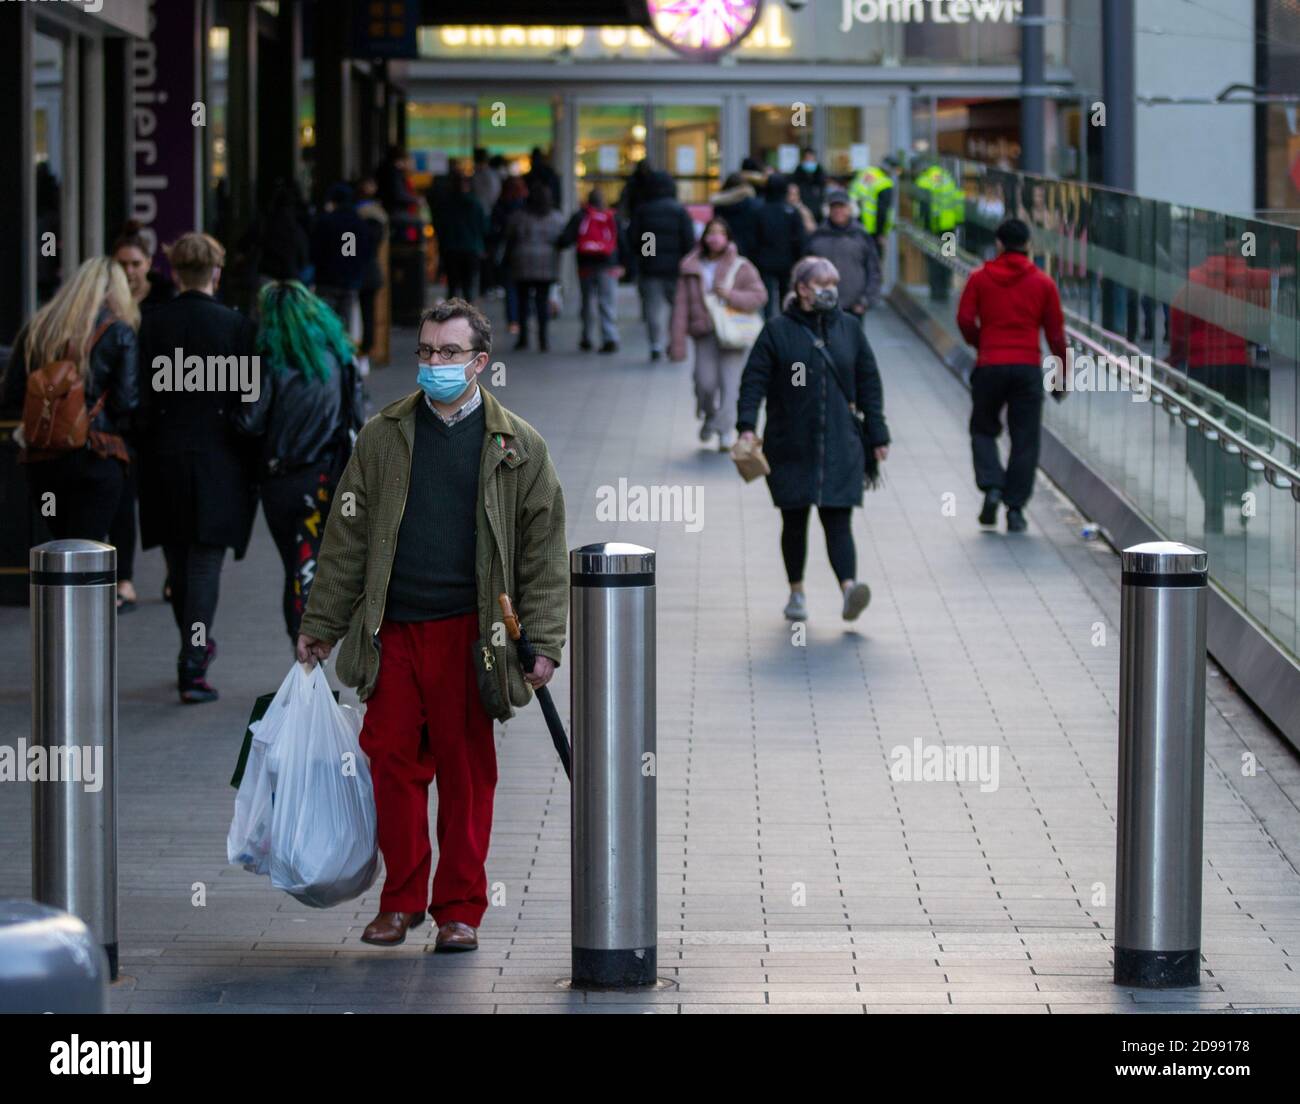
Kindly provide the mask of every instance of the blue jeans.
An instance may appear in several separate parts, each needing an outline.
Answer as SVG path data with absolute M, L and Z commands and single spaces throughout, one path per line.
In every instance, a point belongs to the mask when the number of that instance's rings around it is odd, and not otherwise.
M 619 339 L 616 317 L 616 297 L 618 280 L 607 267 L 588 270 L 580 275 L 582 334 L 584 340 L 589 339 L 592 320 L 592 306 L 598 307 L 601 339 L 603 343 L 618 343 Z

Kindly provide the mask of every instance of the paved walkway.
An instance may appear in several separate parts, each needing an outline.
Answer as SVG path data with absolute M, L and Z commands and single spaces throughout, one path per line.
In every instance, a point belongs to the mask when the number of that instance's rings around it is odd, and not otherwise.
M 1199 992 L 1145 993 L 1110 984 L 1116 781 L 1118 562 L 1106 547 L 1081 541 L 1070 506 L 1041 481 L 1023 538 L 979 532 L 964 429 L 968 399 L 961 388 L 894 316 L 882 312 L 867 327 L 882 366 L 893 445 L 886 485 L 855 518 L 861 572 L 876 596 L 855 630 L 845 630 L 817 525 L 811 542 L 807 642 L 798 647 L 780 613 L 785 597 L 776 514 L 762 485 L 743 486 L 726 457 L 699 449 L 687 367 L 646 364 L 641 336 L 626 324 L 626 357 L 577 354 L 574 324 L 558 324 L 548 359 L 497 349 L 509 372 L 502 398 L 546 434 L 567 490 L 570 543 L 630 539 L 659 550 L 659 892 L 661 989 L 640 995 L 568 993 L 556 983 L 568 974 L 568 791 L 535 708 L 498 730 L 501 778 L 489 872 L 499 902 L 487 915 L 476 955 L 426 956 L 427 926 L 398 950 L 371 949 L 356 940 L 377 907 L 378 891 L 336 910 L 314 912 L 225 861 L 224 844 L 234 793 L 227 785 L 252 697 L 277 686 L 290 660 L 278 613 L 279 565 L 262 520 L 246 561 L 227 565 L 217 620 L 219 704 L 182 709 L 172 688 L 175 628 L 159 598 L 161 556 L 146 552 L 136 576 L 145 604 L 121 623 L 119 791 L 123 975 L 111 998 L 116 1011 L 947 1011 L 1111 1012 L 1300 1007 L 1300 775 L 1295 758 L 1212 668 L 1207 727 L 1203 984 Z M 629 483 L 703 486 L 704 528 L 690 534 L 681 523 L 606 523 L 596 520 L 597 487 Z M 891 779 L 893 748 L 969 744 L 997 757 L 997 785 Z M 0 732 L 8 744 L 27 733 L 30 675 L 27 611 L 0 609 Z M 23 785 L 0 785 L 0 896 L 29 894 L 30 795 Z M 413 386 L 410 333 L 395 336 L 400 363 L 371 377 L 379 402 Z M 567 666 L 554 691 L 567 713 Z M 1245 754 L 1257 757 L 1258 773 L 1243 776 Z

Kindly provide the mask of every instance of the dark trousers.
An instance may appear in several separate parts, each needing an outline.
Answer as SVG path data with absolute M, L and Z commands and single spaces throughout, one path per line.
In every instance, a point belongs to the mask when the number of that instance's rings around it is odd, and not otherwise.
M 126 467 L 119 461 L 98 456 L 87 447 L 50 460 L 33 462 L 26 469 L 33 507 L 44 517 L 55 539 L 81 539 L 104 541 L 109 535 L 126 479 Z
M 117 548 L 117 577 L 119 582 L 133 581 L 133 569 L 137 538 L 136 511 L 138 454 L 131 448 L 130 453 L 132 462 L 125 470 L 122 488 L 117 507 L 109 528 L 109 542 Z
M 1223 532 L 1225 502 L 1238 512 L 1251 475 L 1236 456 L 1222 452 L 1217 443 L 1206 438 L 1197 426 L 1186 429 L 1186 451 L 1187 463 L 1204 500 L 1205 532 Z M 1189 365 L 1186 370 L 1189 377 L 1219 393 L 1229 401 L 1266 420 L 1269 413 L 1269 381 L 1267 369 L 1246 364 L 1216 364 L 1212 365 Z M 1244 421 L 1240 417 L 1223 415 L 1222 411 L 1212 409 L 1211 414 L 1223 420 L 1229 428 L 1241 434 L 1244 430 Z M 1246 433 L 1249 439 L 1258 439 L 1254 433 Z
M 952 279 L 952 271 L 945 265 L 935 260 L 927 258 L 927 267 L 930 298 L 933 303 L 948 302 Z
M 174 617 L 181 637 L 180 663 L 196 665 L 203 661 L 207 652 L 207 642 L 212 639 L 213 623 L 218 600 L 221 569 L 226 550 L 224 546 L 193 544 L 191 545 L 163 545 L 172 595 L 171 600 Z M 197 627 L 202 625 L 205 643 L 194 644 Z
M 970 427 L 976 484 L 981 491 L 1000 490 L 1006 507 L 1023 508 L 1031 496 L 1038 457 L 1043 398 L 1043 369 L 1037 365 L 986 365 L 975 368 L 971 381 L 973 404 Z M 1011 443 L 1010 459 L 1005 470 L 1000 459 L 997 440 L 1002 431 L 1001 414 L 1004 406 Z
M 819 507 L 818 512 L 825 536 L 830 563 L 838 581 L 842 582 L 856 578 L 856 550 L 851 531 L 851 507 Z M 782 509 L 783 523 L 781 545 L 788 581 L 793 584 L 802 582 L 807 552 L 807 535 L 810 507 Z
M 770 319 L 782 315 L 784 299 L 789 289 L 789 272 L 762 272 L 762 278 L 768 297 L 764 310 L 765 318 Z
M 462 251 L 450 251 L 442 257 L 442 267 L 447 281 L 448 298 L 459 297 L 472 301 L 475 295 L 480 262 L 479 257 L 474 253 Z
M 374 344 L 375 318 L 375 301 L 378 288 L 367 289 L 363 288 L 358 292 L 362 329 L 361 339 L 358 351 L 361 356 L 368 356 Z
M 260 495 L 267 522 L 281 558 L 285 576 L 282 594 L 282 610 L 289 639 L 295 643 L 316 570 L 318 556 L 334 488 L 330 473 L 332 465 L 327 461 L 266 479 L 260 486 Z
M 553 281 L 520 280 L 518 284 L 520 300 L 519 309 L 519 342 L 523 344 L 527 340 L 530 302 L 534 308 L 538 327 L 539 348 L 545 349 L 547 345 L 547 329 L 549 321 L 549 290 Z

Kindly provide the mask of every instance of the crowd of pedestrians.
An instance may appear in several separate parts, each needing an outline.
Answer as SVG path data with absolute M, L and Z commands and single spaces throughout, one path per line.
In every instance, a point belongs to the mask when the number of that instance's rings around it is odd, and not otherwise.
M 595 186 L 572 211 L 563 206 L 560 180 L 539 149 L 524 174 L 479 149 L 470 172 L 447 171 L 427 193 L 445 299 L 421 314 L 409 393 L 364 422 L 363 360 L 374 339 L 374 293 L 384 282 L 378 256 L 391 225 L 418 204 L 398 150 L 369 179 L 330 187 L 312 214 L 291 185 L 277 185 L 239 249 L 254 276 L 255 298 L 243 312 L 220 301 L 226 249 L 208 233 L 185 233 L 164 248 L 169 276 L 154 268 L 151 243 L 129 223 L 106 256 L 87 260 L 25 325 L 3 378 L 3 406 L 23 411 L 20 437 L 31 493 L 55 536 L 108 540 L 119 548 L 119 610 L 132 610 L 136 498 L 143 547 L 161 547 L 178 639 L 177 688 L 184 704 L 217 699 L 210 677 L 223 561 L 245 557 L 260 505 L 282 564 L 282 620 L 297 660 L 310 665 L 338 650 L 337 676 L 367 703 L 360 743 L 370 762 L 386 876 L 378 912 L 361 939 L 394 947 L 431 913 L 439 951 L 473 951 L 487 902 L 485 868 L 497 771 L 490 728 L 549 680 L 563 653 L 568 582 L 563 493 L 543 439 L 477 383 L 493 354 L 492 322 L 472 301 L 500 293 L 516 348 L 548 351 L 564 250 L 574 250 L 581 299 L 579 351 L 619 352 L 618 283 L 636 286 L 652 362 L 692 360 L 699 441 L 763 472 L 781 522 L 780 547 L 788 588 L 782 615 L 794 624 L 811 616 L 805 584 L 810 516 L 817 511 L 845 622 L 858 620 L 872 598 L 858 566 L 851 514 L 880 483 L 891 445 L 882 380 L 863 322 L 882 294 L 881 252 L 894 211 L 889 174 L 870 168 L 851 181 L 833 180 L 809 149 L 788 176 L 747 160 L 725 183 L 699 227 L 668 174 L 641 162 L 616 201 Z M 998 255 L 966 282 L 956 320 L 979 356 L 973 379 L 972 452 L 986 525 L 1006 506 L 1008 531 L 1021 531 L 1033 480 L 1043 393 L 1038 334 L 1064 360 L 1064 336 L 1057 288 L 1031 261 L 1029 226 L 1010 218 L 996 232 Z M 509 577 L 538 658 L 526 674 L 492 630 Z M 239 387 L 206 385 L 213 363 L 255 366 Z M 426 792 L 437 778 L 439 865 L 432 871 Z M 1005 468 L 996 444 L 1005 411 L 1013 441 Z M 956 202 L 937 176 L 931 190 L 951 220 Z

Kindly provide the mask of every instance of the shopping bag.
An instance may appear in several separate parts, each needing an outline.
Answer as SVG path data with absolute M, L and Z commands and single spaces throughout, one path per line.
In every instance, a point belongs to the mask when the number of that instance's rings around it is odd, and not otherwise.
M 720 348 L 737 351 L 746 351 L 753 346 L 765 325 L 764 317 L 760 311 L 744 312 L 731 307 L 710 291 L 704 295 L 705 306 L 712 322 L 714 335 Z M 738 260 L 728 271 L 718 289 L 727 292 L 731 290 L 743 260 Z
M 760 477 L 770 475 L 771 469 L 762 448 L 762 438 L 754 438 L 751 442 L 740 437 L 732 447 L 730 455 L 739 473 L 746 482 L 751 482 Z
M 272 885 L 311 907 L 326 908 L 360 896 L 374 884 L 378 866 L 375 805 L 368 764 L 359 744 L 360 718 L 356 711 L 336 704 L 321 664 L 309 671 L 296 664 L 292 674 L 299 680 L 292 690 L 282 723 L 267 748 L 266 764 L 275 779 L 270 835 L 270 873 Z M 259 727 L 275 720 L 277 701 L 273 701 Z M 254 737 L 249 766 L 259 743 L 260 730 Z
M 264 716 L 275 696 L 273 691 L 261 695 L 256 699 L 247 724 L 236 766 L 230 782 L 231 787 L 238 789 L 241 784 L 252 745 L 254 725 Z M 335 690 L 332 695 L 337 703 L 339 697 L 339 692 Z
M 254 874 L 269 874 L 271 818 L 275 779 L 267 754 L 268 747 L 276 738 L 288 715 L 301 681 L 296 664 L 274 694 L 260 697 L 254 708 L 236 772 L 239 777 L 234 814 L 228 834 L 227 847 L 228 861 Z

